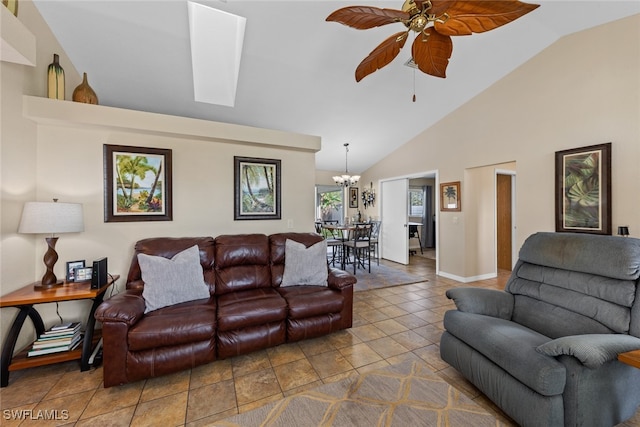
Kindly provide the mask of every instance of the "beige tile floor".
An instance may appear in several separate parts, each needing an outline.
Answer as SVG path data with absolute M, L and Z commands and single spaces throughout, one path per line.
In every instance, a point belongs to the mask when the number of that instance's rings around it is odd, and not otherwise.
M 382 261 L 388 265 L 427 275 L 427 282 L 355 293 L 353 328 L 324 337 L 276 347 L 239 357 L 219 361 L 187 371 L 122 386 L 104 389 L 102 385 L 102 367 L 81 373 L 76 362 L 72 362 L 25 370 L 11 373 L 9 386 L 0 390 L 1 425 L 5 426 L 54 425 L 98 426 L 204 426 L 215 421 L 255 408 L 297 392 L 342 379 L 358 373 L 411 359 L 422 359 L 446 380 L 456 386 L 509 425 L 514 424 L 454 370 L 440 359 L 438 345 L 442 329 L 443 313 L 454 306 L 444 295 L 448 288 L 463 286 L 473 286 L 503 289 L 509 272 L 501 272 L 498 278 L 464 284 L 435 275 L 433 260 L 415 255 L 408 266 Z M 26 415 L 30 418 L 44 417 L 45 412 L 58 421 L 36 419 L 20 420 L 12 419 L 12 414 Z M 623 426 L 640 426 L 640 412 Z

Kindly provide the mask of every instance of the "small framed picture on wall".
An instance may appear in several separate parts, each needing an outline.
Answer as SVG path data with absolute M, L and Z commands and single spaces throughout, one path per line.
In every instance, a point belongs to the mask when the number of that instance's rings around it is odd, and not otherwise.
M 358 198 L 358 188 L 356 187 L 350 187 L 349 190 L 349 208 L 358 208 L 359 203 Z
M 461 203 L 460 182 L 459 181 L 455 182 L 441 183 L 440 186 L 440 205 L 441 211 L 461 211 Z

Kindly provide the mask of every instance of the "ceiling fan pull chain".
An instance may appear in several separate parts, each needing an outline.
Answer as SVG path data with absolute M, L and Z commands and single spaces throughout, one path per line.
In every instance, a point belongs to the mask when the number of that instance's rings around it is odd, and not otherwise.
M 413 95 L 412 100 L 415 104 L 416 100 L 416 93 L 415 95 L 416 89 L 415 91 L 416 85 L 416 69 L 414 66 L 413 71 Z M 417 34 L 414 34 L 414 43 L 417 36 Z M 414 65 L 417 67 L 417 64 Z M 430 6 L 430 1 L 429 4 Z
M 415 67 L 413 70 L 413 96 L 412 100 L 415 104 L 416 100 L 416 96 L 415 91 L 416 93 L 415 86 L 415 75 L 416 77 Z

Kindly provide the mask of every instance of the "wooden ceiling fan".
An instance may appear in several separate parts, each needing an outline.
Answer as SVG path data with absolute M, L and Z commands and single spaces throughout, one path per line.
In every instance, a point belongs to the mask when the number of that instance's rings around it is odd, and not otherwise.
M 368 29 L 394 23 L 401 23 L 407 28 L 389 37 L 373 50 L 358 66 L 355 73 L 356 81 L 360 81 L 365 77 L 390 63 L 399 53 L 408 38 L 411 30 L 417 34 L 412 46 L 412 58 L 418 68 L 426 74 L 446 78 L 446 70 L 453 48 L 451 36 L 459 36 L 485 32 L 509 23 L 540 6 L 513 0 L 486 1 L 482 0 L 467 1 L 445 0 L 405 0 L 401 10 L 362 6 L 350 6 L 339 9 L 330 14 L 325 20 L 338 22 L 355 29 Z

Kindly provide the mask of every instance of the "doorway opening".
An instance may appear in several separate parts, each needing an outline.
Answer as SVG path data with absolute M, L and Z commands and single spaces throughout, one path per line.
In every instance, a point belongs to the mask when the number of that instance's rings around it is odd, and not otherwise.
M 381 180 L 379 187 L 381 191 L 380 198 L 382 227 L 381 232 L 381 258 L 407 265 L 411 263 L 411 259 L 415 257 L 432 258 L 438 271 L 437 232 L 437 171 L 414 174 L 410 176 Z

